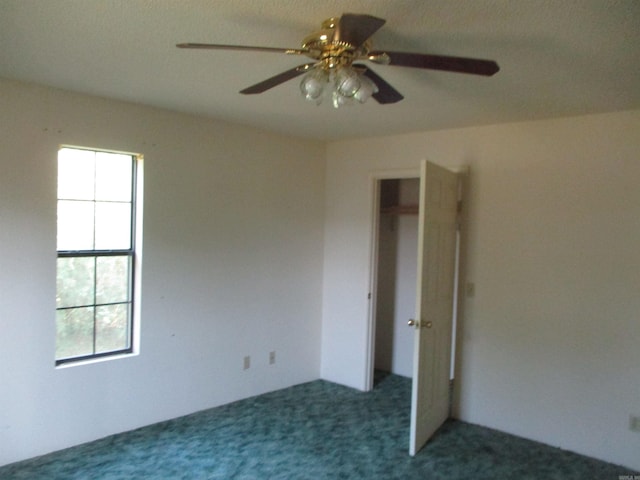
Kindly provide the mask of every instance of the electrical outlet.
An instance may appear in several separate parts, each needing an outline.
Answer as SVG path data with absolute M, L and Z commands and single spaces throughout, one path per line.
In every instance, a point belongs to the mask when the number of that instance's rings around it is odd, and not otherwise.
M 629 429 L 634 432 L 640 432 L 640 416 L 638 416 L 630 415 Z
M 250 356 L 245 356 L 244 359 L 243 365 L 243 369 L 246 370 L 250 368 L 251 359 Z
M 276 363 L 276 353 L 275 351 L 271 351 L 269 354 L 269 364 L 273 365 L 274 364 Z

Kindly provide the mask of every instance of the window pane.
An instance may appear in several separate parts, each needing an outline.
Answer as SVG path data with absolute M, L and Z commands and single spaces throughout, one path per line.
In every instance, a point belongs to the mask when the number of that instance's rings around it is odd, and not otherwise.
M 95 257 L 61 257 L 57 259 L 57 285 L 56 306 L 59 308 L 64 307 L 85 306 L 94 304 L 95 275 Z
M 94 203 L 83 201 L 66 201 L 62 200 L 58 202 L 57 237 L 57 250 L 89 250 L 94 248 L 93 236 L 94 234 Z
M 132 199 L 132 166 L 133 158 L 129 155 L 116 154 L 101 152 L 96 152 L 96 200 L 119 201 L 130 202 Z
M 130 257 L 126 256 L 110 256 L 106 257 L 98 257 L 97 262 L 96 303 L 99 304 L 123 302 L 129 301 L 129 279 Z
M 114 203 L 96 202 L 95 249 L 99 250 L 112 249 L 129 249 L 131 246 L 131 203 Z
M 129 344 L 129 324 L 128 320 L 129 304 L 120 304 L 118 305 L 100 306 L 96 308 L 96 353 L 102 353 L 117 350 L 122 350 L 128 348 Z
M 93 338 L 94 310 L 92 306 L 87 308 L 57 310 L 56 358 L 59 359 L 93 354 Z
M 139 158 L 131 154 L 123 154 L 65 147 L 58 151 L 58 189 L 56 305 L 56 364 L 94 356 L 103 353 L 114 353 L 131 348 L 132 337 L 133 293 L 134 214 L 135 186 L 133 181 Z
M 63 199 L 90 200 L 94 200 L 94 152 L 92 151 L 64 148 L 59 151 L 58 162 L 58 198 Z

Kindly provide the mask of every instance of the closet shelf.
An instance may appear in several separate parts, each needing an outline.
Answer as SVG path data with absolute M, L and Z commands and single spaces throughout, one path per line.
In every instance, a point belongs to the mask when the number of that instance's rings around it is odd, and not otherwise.
M 381 209 L 381 213 L 385 214 L 398 215 L 417 215 L 419 212 L 419 205 L 397 205 L 395 206 L 385 207 Z

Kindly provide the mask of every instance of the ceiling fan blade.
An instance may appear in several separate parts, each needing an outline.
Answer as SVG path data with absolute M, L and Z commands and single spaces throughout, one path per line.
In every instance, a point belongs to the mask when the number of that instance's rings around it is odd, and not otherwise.
M 296 77 L 306 72 L 316 64 L 310 63 L 308 64 L 304 64 L 281 73 L 242 90 L 238 93 L 245 94 L 256 94 L 261 93 Z
M 378 30 L 385 24 L 386 20 L 369 15 L 359 14 L 350 14 L 346 13 L 341 16 L 335 31 L 333 40 L 337 42 L 344 42 L 352 45 L 357 49 Z
M 413 53 L 385 51 L 369 52 L 370 59 L 375 62 L 377 57 L 381 59 L 378 63 L 399 66 L 438 70 L 479 75 L 488 76 L 492 76 L 500 70 L 499 66 L 495 61 L 489 60 L 447 56 Z
M 179 48 L 190 49 L 204 49 L 227 50 L 257 51 L 264 52 L 269 52 L 291 54 L 305 54 L 306 50 L 271 47 L 250 46 L 232 45 L 211 44 L 195 43 L 182 43 L 175 45 Z
M 365 70 L 361 73 L 366 76 L 375 83 L 378 88 L 378 92 L 374 93 L 372 96 L 379 104 L 386 104 L 395 103 L 402 100 L 405 97 L 401 94 L 381 77 L 366 66 L 361 64 L 354 64 L 354 67 L 361 68 Z

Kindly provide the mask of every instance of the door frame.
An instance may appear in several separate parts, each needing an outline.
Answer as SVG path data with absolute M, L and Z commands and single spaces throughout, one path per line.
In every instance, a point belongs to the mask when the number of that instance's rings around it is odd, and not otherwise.
M 376 317 L 377 307 L 376 303 L 377 295 L 378 277 L 379 231 L 380 213 L 379 209 L 381 180 L 420 178 L 420 170 L 419 166 L 415 168 L 407 169 L 381 170 L 372 172 L 369 177 L 370 221 L 370 242 L 371 246 L 369 264 L 368 313 L 365 361 L 365 369 L 364 390 L 369 391 L 373 389 L 374 378 L 375 356 Z
M 377 307 L 376 303 L 378 279 L 378 257 L 379 241 L 378 234 L 380 218 L 379 206 L 380 198 L 380 184 L 381 180 L 416 178 L 420 179 L 420 164 L 413 168 L 375 170 L 369 174 L 370 236 L 368 302 L 364 381 L 364 391 L 372 391 L 374 384 L 376 317 Z M 462 322 L 464 294 L 461 295 L 461 285 L 465 283 L 466 271 L 466 218 L 468 209 L 469 193 L 470 169 L 468 164 L 449 169 L 460 177 L 459 189 L 459 198 L 462 202 L 462 208 L 458 215 L 459 226 L 457 234 L 454 298 L 454 303 L 452 341 L 452 366 L 451 373 L 453 378 L 457 376 L 459 365 L 459 346 L 460 340 L 457 334 Z

